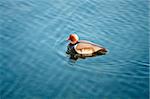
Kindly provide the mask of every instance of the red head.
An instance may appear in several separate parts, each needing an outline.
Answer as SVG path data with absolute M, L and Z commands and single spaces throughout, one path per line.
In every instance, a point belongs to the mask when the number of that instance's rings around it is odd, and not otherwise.
M 70 40 L 73 45 L 75 43 L 78 42 L 79 39 L 77 35 L 75 34 L 71 34 L 68 39 L 69 40 Z

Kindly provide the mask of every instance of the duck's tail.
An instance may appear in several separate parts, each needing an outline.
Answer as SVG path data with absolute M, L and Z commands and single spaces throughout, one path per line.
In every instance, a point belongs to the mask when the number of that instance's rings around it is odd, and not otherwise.
M 106 48 L 102 48 L 99 50 L 94 54 L 101 55 L 105 55 L 106 53 L 107 52 L 108 52 Z

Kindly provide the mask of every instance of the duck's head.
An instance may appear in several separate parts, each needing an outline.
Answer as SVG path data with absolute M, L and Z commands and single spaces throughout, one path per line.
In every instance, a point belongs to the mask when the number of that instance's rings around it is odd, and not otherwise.
M 68 38 L 68 40 L 72 41 L 69 43 L 73 44 L 77 43 L 79 39 L 79 37 L 75 34 L 71 34 Z

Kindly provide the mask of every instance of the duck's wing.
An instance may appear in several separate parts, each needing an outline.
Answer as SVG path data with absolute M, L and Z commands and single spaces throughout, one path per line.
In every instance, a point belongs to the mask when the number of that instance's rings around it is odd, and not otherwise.
M 86 43 L 100 47 L 102 47 L 102 46 L 89 41 L 85 40 L 79 40 L 80 43 Z
M 78 43 L 75 47 L 75 51 L 80 54 L 91 54 L 100 50 L 101 49 L 103 48 L 91 42 L 87 41 L 80 41 L 80 43 Z
M 88 43 L 93 44 L 95 43 L 85 40 L 79 40 L 80 43 Z

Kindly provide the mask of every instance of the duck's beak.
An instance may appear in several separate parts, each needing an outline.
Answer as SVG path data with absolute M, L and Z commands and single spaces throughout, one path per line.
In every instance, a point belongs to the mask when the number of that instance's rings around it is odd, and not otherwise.
M 69 41 L 70 39 L 70 37 L 68 37 L 66 41 Z

